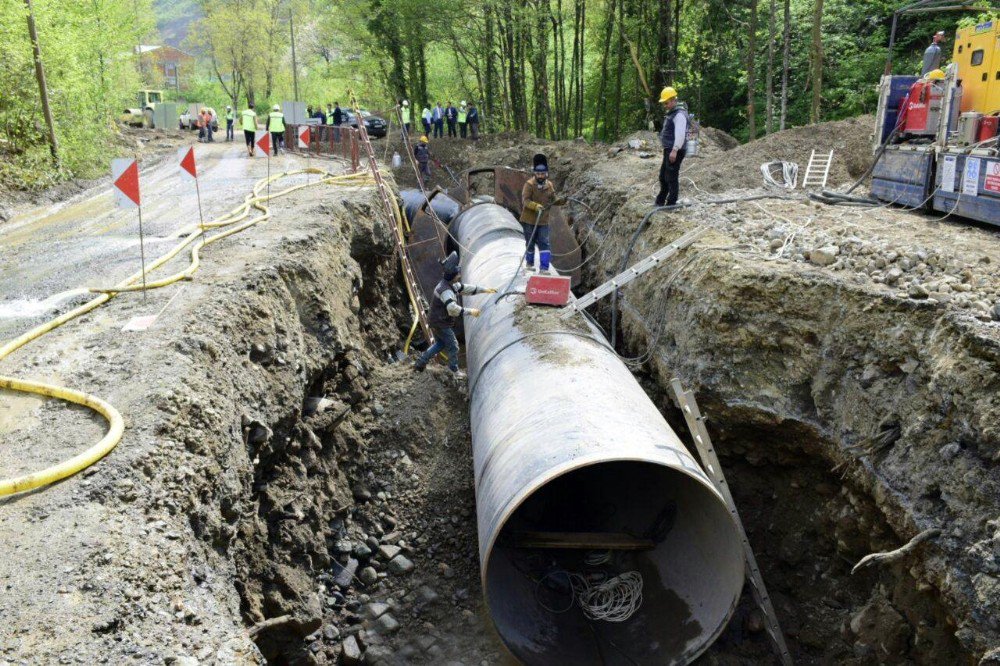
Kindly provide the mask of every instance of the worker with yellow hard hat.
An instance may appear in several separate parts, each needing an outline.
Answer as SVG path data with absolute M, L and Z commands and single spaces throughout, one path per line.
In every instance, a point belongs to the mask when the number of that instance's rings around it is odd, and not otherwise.
M 660 189 L 655 201 L 657 207 L 676 205 L 679 194 L 679 172 L 686 153 L 688 119 L 687 110 L 678 105 L 678 92 L 672 87 L 663 87 L 658 102 L 663 105 L 666 112 L 660 134 L 661 147 L 663 148 L 663 157 L 659 173 Z
M 414 148 L 414 156 L 419 166 L 420 176 L 426 181 L 430 179 L 431 175 L 430 161 L 432 159 L 429 147 L 429 141 L 427 135 L 421 136 L 418 144 Z

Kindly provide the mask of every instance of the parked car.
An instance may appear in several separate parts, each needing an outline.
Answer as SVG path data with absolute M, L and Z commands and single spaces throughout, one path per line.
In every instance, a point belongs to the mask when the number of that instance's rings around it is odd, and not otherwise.
M 369 136 L 375 138 L 381 138 L 387 136 L 388 130 L 388 124 L 383 118 L 376 116 L 365 110 L 361 110 L 366 130 Z M 345 110 L 346 119 L 345 123 L 353 128 L 358 129 L 357 120 L 353 111 Z
M 196 117 L 201 106 L 196 104 L 192 104 L 187 111 L 179 116 L 179 125 L 180 129 L 197 130 L 197 119 Z M 216 111 L 212 108 L 208 106 L 208 110 L 212 118 L 212 128 L 213 132 L 218 132 L 218 117 Z

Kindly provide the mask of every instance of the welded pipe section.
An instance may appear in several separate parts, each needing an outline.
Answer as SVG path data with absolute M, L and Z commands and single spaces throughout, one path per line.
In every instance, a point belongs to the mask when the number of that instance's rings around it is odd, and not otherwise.
M 514 655 L 527 664 L 661 664 L 690 662 L 714 641 L 726 625 L 742 590 L 744 565 L 739 534 L 724 501 L 604 337 L 581 318 L 561 323 L 555 309 L 526 305 L 521 295 L 467 297 L 468 305 L 484 309 L 481 318 L 465 318 L 481 569 L 485 598 L 499 635 Z M 466 253 L 462 256 L 463 282 L 503 288 L 517 271 L 524 248 L 521 227 L 501 205 L 483 204 L 464 210 L 453 226 Z M 628 572 L 639 572 L 643 600 L 625 621 L 588 618 L 573 580 L 586 580 L 592 587 Z M 509 290 L 523 292 L 527 276 L 520 275 Z
M 444 224 L 448 224 L 458 215 L 461 205 L 456 199 L 440 191 L 430 193 L 426 196 L 418 189 L 405 189 L 400 191 L 400 195 L 403 201 L 403 207 L 408 219 L 413 222 L 421 208 L 425 206 L 429 200 L 431 209 Z

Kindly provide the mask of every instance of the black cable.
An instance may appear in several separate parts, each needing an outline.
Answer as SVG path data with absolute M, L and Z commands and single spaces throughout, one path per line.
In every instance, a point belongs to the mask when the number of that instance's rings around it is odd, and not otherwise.
M 531 247 L 537 233 L 541 216 L 544 211 L 544 207 L 536 216 L 536 223 L 529 239 L 526 245 L 526 252 L 522 256 L 516 269 L 510 281 L 497 297 L 494 301 L 494 306 L 504 297 L 514 292 L 509 291 L 519 274 L 522 266 L 524 265 L 527 249 Z

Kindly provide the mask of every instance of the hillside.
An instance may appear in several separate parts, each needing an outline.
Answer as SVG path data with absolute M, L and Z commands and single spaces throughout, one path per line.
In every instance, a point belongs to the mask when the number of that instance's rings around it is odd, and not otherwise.
M 202 16 L 202 11 L 196 0 L 153 0 L 153 7 L 156 14 L 156 21 L 163 43 L 189 51 L 191 48 L 186 48 L 184 43 L 188 36 L 192 23 Z

